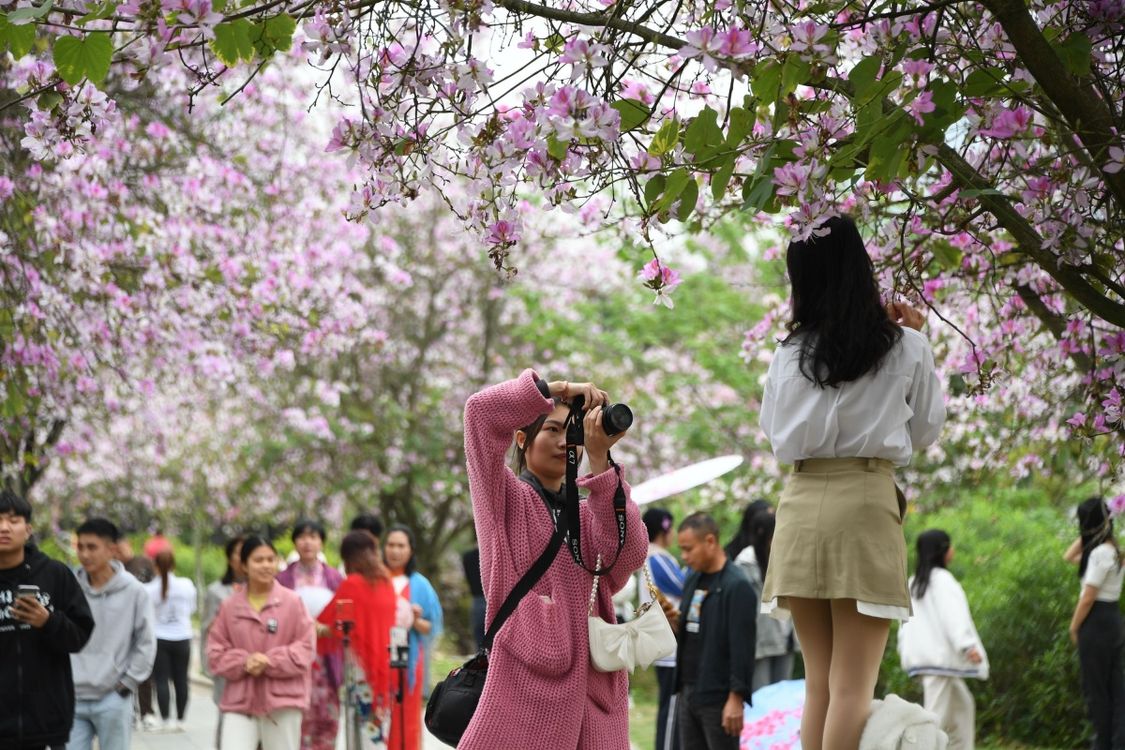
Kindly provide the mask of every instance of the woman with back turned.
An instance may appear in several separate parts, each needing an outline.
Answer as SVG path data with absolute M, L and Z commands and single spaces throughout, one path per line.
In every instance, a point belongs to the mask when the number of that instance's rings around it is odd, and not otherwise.
M 801 735 L 805 750 L 855 750 L 868 717 L 891 619 L 907 619 L 911 613 L 902 525 L 905 508 L 895 484 L 894 469 L 909 464 L 913 451 L 935 442 L 945 418 L 944 402 L 929 343 L 919 331 L 924 321 L 920 313 L 902 304 L 882 305 L 871 261 L 852 219 L 836 215 L 818 229 L 828 233 L 790 244 L 787 255 L 792 319 L 770 365 L 761 408 L 761 424 L 778 460 L 794 466 L 776 512 L 776 527 L 763 594 L 763 609 L 778 616 L 791 612 L 803 652 L 806 671 L 806 696 Z
M 608 395 L 589 383 L 545 382 L 529 369 L 517 378 L 485 389 L 467 400 L 464 419 L 467 464 L 489 621 L 520 578 L 548 546 L 560 508 L 567 465 L 565 425 L 570 397 L 583 395 L 587 409 L 584 419 L 585 451 L 591 472 L 577 481 L 589 494 L 580 504 L 582 558 L 592 566 L 599 555 L 607 566 L 618 552 L 619 530 L 612 502 L 620 485 L 626 496 L 626 538 L 611 572 L 601 577 L 593 612 L 612 622 L 615 616 L 611 597 L 646 560 L 647 536 L 621 467 L 610 461 L 609 450 L 625 433 L 609 437 L 604 430 L 602 414 Z M 480 703 L 458 748 L 465 750 L 515 748 L 562 750 L 629 750 L 627 676 L 624 671 L 606 673 L 595 671 L 590 664 L 587 612 L 594 577 L 574 562 L 564 543 L 550 567 L 497 634 L 490 656 L 489 670 Z M 517 451 L 517 474 L 504 464 L 514 434 Z
M 1119 606 L 1125 569 L 1107 505 L 1101 497 L 1091 497 L 1078 506 L 1077 514 L 1080 536 L 1066 553 L 1067 560 L 1078 564 L 1082 589 L 1070 625 L 1070 638 L 1078 649 L 1083 694 L 1095 733 L 1094 750 L 1125 750 L 1125 636 Z
M 954 555 L 952 540 L 944 531 L 933 529 L 921 533 L 917 540 L 917 565 L 915 574 L 909 582 L 914 613 L 910 621 L 901 626 L 897 643 L 903 669 L 912 677 L 921 677 L 925 708 L 938 716 L 949 738 L 949 750 L 972 750 L 975 743 L 975 702 L 964 678 L 987 679 L 989 675 L 987 655 L 973 622 L 966 595 L 959 582 L 947 568 Z

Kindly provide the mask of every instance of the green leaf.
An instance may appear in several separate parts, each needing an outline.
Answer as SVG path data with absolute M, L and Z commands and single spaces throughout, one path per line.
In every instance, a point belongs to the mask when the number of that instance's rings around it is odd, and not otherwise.
M 684 137 L 684 147 L 687 152 L 693 154 L 699 161 L 711 155 L 724 143 L 723 134 L 717 123 L 717 112 L 708 106 L 691 121 L 686 130 Z
M 756 211 L 764 209 L 773 196 L 774 186 L 771 174 L 763 174 L 752 180 L 746 182 L 743 187 L 743 209 Z
M 912 120 L 901 114 L 895 125 L 872 140 L 870 148 L 866 177 L 872 180 L 887 182 L 899 177 L 909 151 L 904 143 L 912 131 Z
M 722 164 L 711 179 L 711 190 L 712 196 L 715 201 L 720 201 L 724 196 L 732 176 L 738 156 L 736 152 L 730 152 L 725 158 Z
M 665 189 L 660 197 L 652 207 L 656 213 L 667 210 L 680 196 L 689 183 L 694 181 L 691 175 L 685 168 L 681 167 L 673 171 L 668 177 Z
M 679 140 L 680 128 L 679 120 L 672 119 L 665 122 L 658 131 L 654 137 L 648 151 L 651 155 L 658 156 L 662 156 L 674 149 Z
M 870 56 L 862 59 L 852 70 L 848 75 L 848 79 L 852 83 L 854 91 L 857 96 L 864 94 L 874 83 L 882 64 L 882 58 L 878 56 Z
M 755 66 L 751 81 L 751 87 L 754 94 L 761 101 L 767 103 L 774 102 L 778 97 L 778 93 L 781 85 L 782 69 L 781 65 L 775 59 L 768 59 L 760 62 Z
M 282 13 L 255 24 L 255 46 L 260 56 L 264 59 L 269 57 L 277 51 L 288 51 L 292 45 L 292 40 L 296 27 L 296 22 L 288 13 Z
M 1006 90 L 1005 82 L 1006 72 L 1001 68 L 989 67 L 975 70 L 967 76 L 961 87 L 961 92 L 963 96 L 971 98 L 978 98 L 998 95 Z
M 14 25 L 23 25 L 41 19 L 47 15 L 53 7 L 53 0 L 48 0 L 41 5 L 19 9 L 12 12 L 7 15 L 8 21 Z
M 644 197 L 646 205 L 651 207 L 664 190 L 668 179 L 662 174 L 656 174 L 646 184 L 644 190 Z
M 778 97 L 785 97 L 794 92 L 797 86 L 807 81 L 811 72 L 811 67 L 810 63 L 791 53 L 787 58 L 782 68 L 781 83 Z
M 686 221 L 694 210 L 695 210 L 699 192 L 699 186 L 696 178 L 691 178 L 685 186 L 680 196 L 680 204 L 677 213 L 677 218 L 682 222 Z
M 78 19 L 77 24 L 80 26 L 84 26 L 89 22 L 93 20 L 101 20 L 110 17 L 116 10 L 119 4 L 114 0 L 105 0 L 105 2 L 100 3 L 93 11 Z
M 963 256 L 962 252 L 943 239 L 937 239 L 929 244 L 930 249 L 936 261 L 946 269 L 953 270 L 960 268 Z
M 40 110 L 47 112 L 52 110 L 64 101 L 63 96 L 56 91 L 52 91 L 43 92 L 37 99 L 37 105 Z
M 553 135 L 548 137 L 548 154 L 558 161 L 564 160 L 567 155 L 570 143 L 561 141 L 556 138 Z
M 728 131 L 726 139 L 727 145 L 733 148 L 736 147 L 752 132 L 755 120 L 753 113 L 742 107 L 733 107 L 729 112 L 728 118 L 729 120 Z
M 1074 33 L 1066 38 L 1062 43 L 1055 45 L 1055 49 L 1067 70 L 1075 76 L 1084 77 L 1089 75 L 1091 68 L 1091 62 L 1092 44 L 1090 39 L 1081 33 Z
M 96 84 L 104 80 L 108 73 L 113 53 L 113 46 L 109 32 L 89 32 L 83 37 L 65 36 L 57 38 L 54 44 L 53 57 L 56 68 L 63 80 L 72 85 L 76 85 L 85 78 Z
M 624 99 L 613 102 L 611 106 L 621 114 L 621 122 L 620 129 L 622 133 L 629 132 L 641 126 L 648 121 L 650 114 L 649 108 L 640 101 L 632 99 Z
M 36 36 L 36 24 L 17 25 L 10 23 L 6 15 L 0 14 L 0 52 L 5 48 L 10 50 L 14 58 L 19 59 L 28 53 L 33 48 Z
M 223 63 L 230 67 L 237 65 L 240 60 L 253 60 L 255 48 L 252 35 L 254 27 L 249 20 L 242 19 L 217 24 L 214 29 L 215 37 L 210 43 L 210 47 Z

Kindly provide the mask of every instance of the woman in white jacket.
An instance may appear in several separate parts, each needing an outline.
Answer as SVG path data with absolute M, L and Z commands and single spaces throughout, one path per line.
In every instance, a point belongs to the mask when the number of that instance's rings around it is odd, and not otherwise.
M 949 750 L 973 750 L 975 738 L 975 704 L 964 678 L 988 679 L 989 670 L 986 653 L 973 622 L 965 593 L 956 579 L 946 568 L 955 555 L 950 538 L 943 530 L 926 530 L 917 538 L 917 569 L 909 585 L 914 616 L 900 627 L 898 647 L 903 669 L 912 677 L 922 677 L 925 708 L 940 717 L 942 728 L 949 734 Z

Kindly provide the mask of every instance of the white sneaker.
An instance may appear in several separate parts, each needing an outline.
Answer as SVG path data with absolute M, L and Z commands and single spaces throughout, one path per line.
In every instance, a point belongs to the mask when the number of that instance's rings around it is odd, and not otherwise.
M 142 722 L 144 731 L 155 732 L 159 730 L 161 726 L 160 722 L 154 714 L 148 714 L 143 717 Z
M 182 732 L 186 731 L 185 722 L 181 719 L 176 719 L 171 721 L 171 732 Z

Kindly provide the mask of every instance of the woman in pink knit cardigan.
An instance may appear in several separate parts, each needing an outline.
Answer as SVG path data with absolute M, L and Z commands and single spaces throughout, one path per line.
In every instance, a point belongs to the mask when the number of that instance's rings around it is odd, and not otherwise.
M 568 398 L 583 394 L 588 409 L 584 426 L 589 473 L 577 482 L 589 495 L 580 505 L 583 560 L 612 562 L 619 543 L 613 504 L 619 474 L 626 496 L 630 495 L 622 467 L 612 465 L 608 451 L 621 436 L 607 437 L 601 426 L 601 407 L 607 403 L 606 394 L 589 383 L 542 382 L 533 370 L 525 370 L 518 378 L 485 389 L 469 398 L 465 412 L 466 455 L 477 535 L 481 552 L 481 570 L 489 621 L 519 579 L 545 549 L 554 531 L 553 518 L 543 499 L 558 508 L 566 470 L 565 422 Z M 623 672 L 603 673 L 593 670 L 589 657 L 587 609 L 594 578 L 573 561 L 564 543 L 551 566 L 497 634 L 490 657 L 489 675 L 477 710 L 458 747 L 463 750 L 629 750 L 627 675 Z M 599 583 L 596 613 L 611 623 L 615 619 L 611 597 L 645 561 L 648 540 L 635 503 L 627 501 L 626 541 L 615 566 Z M 514 435 L 517 447 L 519 478 L 504 462 Z M 542 497 L 531 483 L 535 480 L 544 488 Z

